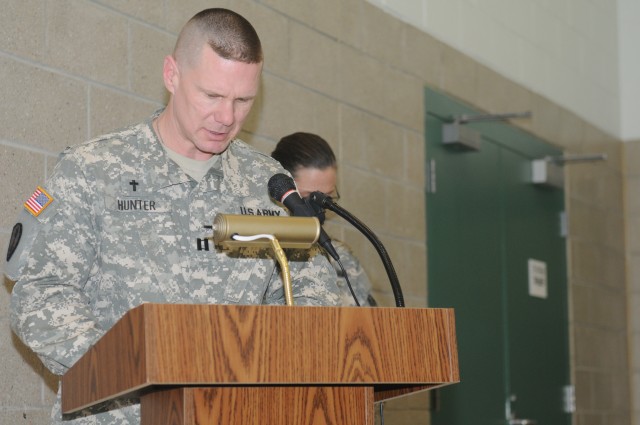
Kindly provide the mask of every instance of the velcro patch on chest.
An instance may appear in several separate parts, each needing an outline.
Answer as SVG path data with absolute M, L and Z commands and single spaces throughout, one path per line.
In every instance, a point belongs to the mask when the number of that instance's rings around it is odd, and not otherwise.
M 171 205 L 167 200 L 153 197 L 120 197 L 116 198 L 110 198 L 106 200 L 106 208 L 113 211 L 130 212 L 138 212 L 159 213 L 171 211 Z

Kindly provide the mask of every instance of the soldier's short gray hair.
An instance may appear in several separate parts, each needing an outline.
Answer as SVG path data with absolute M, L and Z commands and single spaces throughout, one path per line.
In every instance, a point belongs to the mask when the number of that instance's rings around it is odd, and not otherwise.
M 174 51 L 174 58 L 180 63 L 194 65 L 199 56 L 201 50 L 206 42 L 221 58 L 248 63 L 263 63 L 263 53 L 261 43 L 257 33 L 249 21 L 237 13 L 223 8 L 210 8 L 199 12 L 187 22 L 180 33 Z

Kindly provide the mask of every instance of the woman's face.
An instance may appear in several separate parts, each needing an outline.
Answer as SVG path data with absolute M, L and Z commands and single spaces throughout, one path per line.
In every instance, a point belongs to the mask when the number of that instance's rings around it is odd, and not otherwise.
M 311 192 L 318 191 L 333 197 L 336 197 L 337 171 L 335 167 L 329 167 L 322 169 L 314 168 L 308 167 L 310 168 L 298 168 L 294 174 L 294 179 L 301 197 L 305 197 L 309 196 Z

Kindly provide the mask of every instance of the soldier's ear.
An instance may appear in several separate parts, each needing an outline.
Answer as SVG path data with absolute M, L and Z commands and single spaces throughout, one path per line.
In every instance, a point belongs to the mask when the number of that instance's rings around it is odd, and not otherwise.
M 179 70 L 175 58 L 171 55 L 167 55 L 164 60 L 163 67 L 163 77 L 165 86 L 168 91 L 172 94 L 174 94 L 177 86 L 179 83 Z

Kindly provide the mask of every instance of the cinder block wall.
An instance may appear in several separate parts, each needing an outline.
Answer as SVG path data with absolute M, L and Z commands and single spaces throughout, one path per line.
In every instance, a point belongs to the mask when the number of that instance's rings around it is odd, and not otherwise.
M 171 50 L 180 26 L 201 8 L 214 6 L 229 7 L 243 14 L 255 25 L 265 45 L 266 63 L 260 97 L 241 137 L 267 153 L 282 135 L 301 130 L 322 134 L 338 152 L 340 172 L 339 186 L 344 206 L 375 230 L 391 255 L 404 290 L 407 306 L 427 306 L 424 175 L 424 85 L 430 85 L 487 112 L 532 110 L 532 120 L 515 124 L 570 152 L 608 152 L 608 162 L 568 169 L 567 205 L 570 216 L 570 263 L 572 359 L 578 399 L 577 424 L 630 424 L 630 402 L 626 302 L 623 190 L 622 144 L 557 105 L 512 82 L 418 30 L 394 18 L 363 0 L 241 0 L 229 1 L 167 0 L 139 0 L 132 2 L 104 0 L 4 0 L 0 24 L 0 160 L 2 212 L 0 219 L 1 250 L 5 251 L 13 221 L 23 201 L 49 173 L 61 148 L 141 119 L 163 104 L 166 97 L 161 80 L 162 59 Z M 12 283 L 5 280 L 5 290 L 0 290 L 0 390 L 0 424 L 46 424 L 57 380 L 46 372 L 36 358 L 9 332 L 8 301 Z M 330 234 L 347 241 L 361 258 L 375 286 L 375 296 L 385 305 L 393 305 L 393 298 L 377 254 L 362 236 L 338 220 L 328 225 Z M 426 394 L 388 403 L 385 417 L 389 424 L 428 423 L 428 404 Z M 633 175 L 633 164 L 626 163 L 625 173 Z

